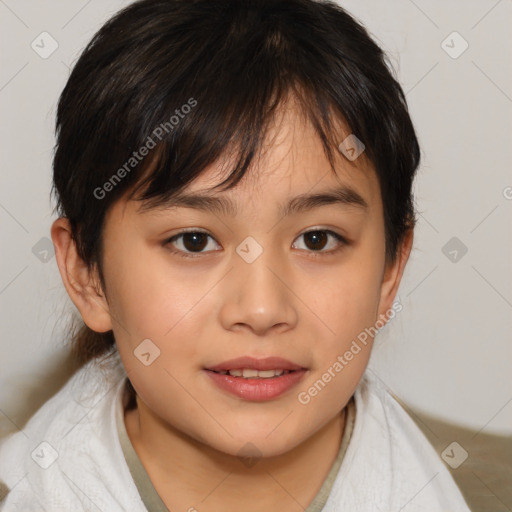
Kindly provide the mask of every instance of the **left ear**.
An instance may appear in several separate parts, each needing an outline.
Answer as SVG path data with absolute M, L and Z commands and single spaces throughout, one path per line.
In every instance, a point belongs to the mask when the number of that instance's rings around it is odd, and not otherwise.
M 411 228 L 406 232 L 400 245 L 398 248 L 396 257 L 394 261 L 386 263 L 384 274 L 381 286 L 381 291 L 378 312 L 378 317 L 384 321 L 388 321 L 386 313 L 392 308 L 393 301 L 397 292 L 412 248 L 413 240 L 413 229 Z

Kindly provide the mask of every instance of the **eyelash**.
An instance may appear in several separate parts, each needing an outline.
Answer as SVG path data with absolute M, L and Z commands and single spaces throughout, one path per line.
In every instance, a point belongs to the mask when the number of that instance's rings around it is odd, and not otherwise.
M 350 243 L 342 236 L 332 230 L 324 229 L 312 229 L 301 234 L 298 238 L 313 232 L 318 232 L 325 233 L 334 237 L 337 241 L 341 243 L 341 246 L 333 250 L 327 251 L 309 251 L 314 257 L 329 256 L 338 253 L 345 246 Z M 163 242 L 163 246 L 167 247 L 174 241 L 179 238 L 188 233 L 201 233 L 206 235 L 213 239 L 211 235 L 205 231 L 196 229 L 182 231 Z M 196 253 L 186 252 L 182 250 L 170 249 L 172 253 L 176 254 L 180 257 L 189 258 L 195 258 L 199 257 L 203 254 L 206 254 L 211 251 L 198 252 Z

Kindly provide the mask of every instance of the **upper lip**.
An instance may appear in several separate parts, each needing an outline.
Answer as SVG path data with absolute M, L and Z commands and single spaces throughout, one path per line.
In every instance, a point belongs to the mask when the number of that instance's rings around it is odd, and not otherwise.
M 300 370 L 305 368 L 280 357 L 268 357 L 260 359 L 248 356 L 245 356 L 234 359 L 228 360 L 216 365 L 206 368 L 207 370 L 218 371 L 223 371 L 239 369 L 255 369 L 260 371 L 277 369 L 290 370 Z

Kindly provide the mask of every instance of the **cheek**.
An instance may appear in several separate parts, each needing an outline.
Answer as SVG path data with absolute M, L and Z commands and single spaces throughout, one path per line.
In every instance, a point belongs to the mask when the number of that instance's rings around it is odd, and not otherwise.
M 355 390 L 367 366 L 372 346 L 372 329 L 376 323 L 380 292 L 380 273 L 374 261 L 372 266 L 361 257 L 346 267 L 327 286 L 325 294 L 317 297 L 318 306 L 323 322 L 330 329 L 322 328 L 322 333 L 318 335 L 318 348 L 315 352 L 314 365 L 310 378 L 306 380 L 297 392 L 297 401 L 303 410 L 316 412 L 304 415 L 309 428 L 314 428 L 318 418 L 325 420 L 330 418 L 345 405 Z
M 323 281 L 324 285 L 321 289 L 316 286 L 312 287 L 311 282 L 305 283 L 303 289 L 308 291 L 308 300 L 314 305 L 313 309 L 318 312 L 318 316 L 322 322 L 318 325 L 323 325 L 322 331 L 324 340 L 332 340 L 327 344 L 337 349 L 342 348 L 367 327 L 372 326 L 376 321 L 380 296 L 381 268 L 373 259 L 359 254 L 345 265 L 341 265 L 337 270 L 330 271 Z
M 212 311 L 212 288 L 218 279 L 200 272 L 185 272 L 178 266 L 169 264 L 164 255 L 148 252 L 142 257 L 126 256 L 109 266 L 110 273 L 106 277 L 112 298 L 108 305 L 114 318 L 114 334 L 119 352 L 126 370 L 135 372 L 129 375 L 142 397 L 150 390 L 165 389 L 174 393 L 180 389 L 178 382 L 185 382 L 190 376 L 191 365 L 199 367 L 205 355 L 201 342 L 205 339 L 204 330 L 208 316 Z M 139 357 L 142 350 L 144 346 L 144 353 L 151 353 L 145 358 L 155 362 L 146 367 Z
M 200 272 L 185 272 L 178 266 L 166 261 L 165 255 L 155 251 L 149 251 L 142 257 L 128 256 L 109 266 L 111 271 L 107 278 L 112 299 L 109 303 L 110 310 L 115 318 L 120 336 L 124 337 L 128 336 L 135 341 L 147 338 L 166 339 L 191 315 L 195 315 L 197 306 L 212 285 L 206 275 Z
M 195 375 L 205 354 L 201 351 L 201 344 L 197 342 L 205 337 L 201 332 L 205 312 L 200 303 L 200 299 L 204 292 L 199 284 L 195 286 L 180 284 L 179 276 L 166 276 L 158 275 L 157 268 L 153 267 L 151 271 L 146 269 L 134 279 L 124 283 L 118 291 L 117 310 L 123 323 L 123 327 L 118 326 L 114 333 L 119 353 L 127 373 L 141 400 L 160 416 L 165 418 L 175 425 L 182 425 L 182 417 L 192 413 L 197 414 L 186 390 L 191 388 L 191 380 Z M 177 282 L 176 286 L 169 287 L 168 283 Z M 179 411 L 175 415 L 169 411 Z M 202 288 L 206 287 L 203 279 Z M 198 293 L 191 293 L 192 288 Z
M 344 405 L 354 391 L 362 376 L 370 358 L 375 324 L 377 320 L 384 257 L 376 259 L 375 254 L 383 254 L 377 238 L 368 238 L 368 242 L 364 243 L 338 267 L 332 270 L 323 280 L 325 284 L 323 293 L 318 293 L 318 288 L 309 287 L 311 298 L 315 297 L 316 307 L 323 322 L 330 329 L 322 328 L 318 336 L 318 349 L 315 354 L 315 366 L 310 377 L 299 390 L 303 393 L 298 399 L 299 403 L 308 410 L 308 403 L 314 404 L 319 415 L 327 417 Z

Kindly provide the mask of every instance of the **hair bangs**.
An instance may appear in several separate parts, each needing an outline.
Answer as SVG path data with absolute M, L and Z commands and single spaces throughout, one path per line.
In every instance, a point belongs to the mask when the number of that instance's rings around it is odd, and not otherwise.
M 335 174 L 335 154 L 339 141 L 339 114 L 332 114 L 337 110 L 324 96 L 295 82 L 285 81 L 279 76 L 274 76 L 275 88 L 267 91 L 267 97 L 261 96 L 261 90 L 256 82 L 250 89 L 245 89 L 243 97 L 238 101 L 231 97 L 231 101 L 239 108 L 222 110 L 207 107 L 215 104 L 203 97 L 201 110 L 196 117 L 192 116 L 180 125 L 173 136 L 165 138 L 154 151 L 152 157 L 141 170 L 139 180 L 130 192 L 128 198 L 142 203 L 139 209 L 146 210 L 163 205 L 201 175 L 204 170 L 219 163 L 219 175 L 224 175 L 228 165 L 230 173 L 212 189 L 227 190 L 239 183 L 261 152 L 272 122 L 276 121 L 283 111 L 283 107 L 290 106 L 300 115 L 302 120 L 312 124 L 320 139 L 331 168 Z M 338 116 L 334 122 L 332 115 Z

